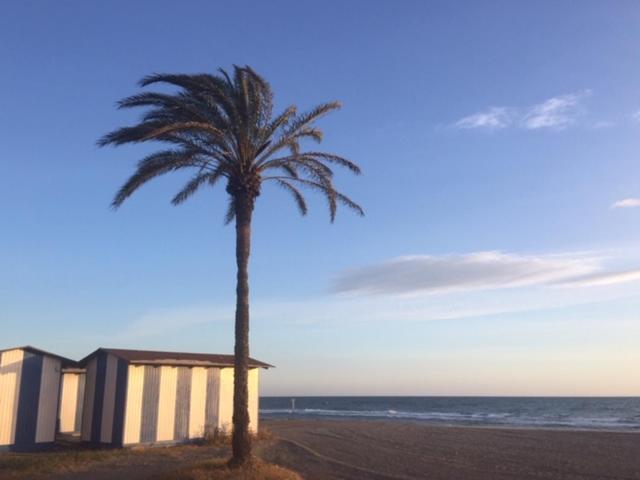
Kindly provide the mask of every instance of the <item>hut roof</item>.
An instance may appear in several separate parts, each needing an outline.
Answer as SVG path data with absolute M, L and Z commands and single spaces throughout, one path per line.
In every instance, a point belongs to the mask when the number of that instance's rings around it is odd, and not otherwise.
M 100 348 L 78 362 L 83 366 L 86 365 L 87 361 L 100 352 L 111 354 L 132 364 L 153 365 L 190 366 L 221 367 L 234 367 L 234 355 L 199 353 L 157 351 Z M 249 368 L 272 368 L 273 366 L 263 362 L 250 358 L 249 363 Z
M 29 345 L 20 346 L 9 348 L 1 349 L 0 352 L 1 353 L 12 350 L 24 350 L 33 353 L 33 354 L 49 356 L 61 360 L 62 364 L 62 368 L 74 368 L 78 366 L 78 362 L 68 358 L 55 354 L 33 347 Z

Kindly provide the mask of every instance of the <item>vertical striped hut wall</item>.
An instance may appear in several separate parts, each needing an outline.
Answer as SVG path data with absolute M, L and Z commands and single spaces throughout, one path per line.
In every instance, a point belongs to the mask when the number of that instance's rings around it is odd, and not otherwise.
M 124 431 L 124 445 L 164 443 L 177 443 L 200 438 L 213 433 L 218 426 L 220 379 L 220 369 L 211 367 L 138 366 L 130 365 L 125 412 Z
M 21 348 L 0 353 L 0 446 L 18 450 L 31 450 L 54 442 L 57 419 L 61 362 L 58 358 L 35 352 L 28 348 Z
M 233 403 L 233 368 L 157 366 L 149 365 L 128 365 L 127 370 L 128 376 L 122 410 L 122 445 L 177 443 L 206 436 L 213 433 L 216 429 L 231 430 Z M 259 369 L 249 369 L 249 392 L 250 430 L 256 433 L 258 424 L 258 381 Z M 119 422 L 115 420 L 115 413 L 113 417 L 114 432 Z
M 24 350 L 24 356 L 22 361 L 21 378 L 19 390 L 14 443 L 18 448 L 25 448 L 34 443 L 37 429 L 37 417 L 43 362 L 43 357 Z
M 11 350 L 0 353 L 0 397 L 2 400 L 0 403 L 0 446 L 5 446 L 13 444 L 15 440 L 15 430 L 19 395 L 22 364 L 24 354 L 24 350 Z
M 85 393 L 83 403 L 83 412 L 81 434 L 82 441 L 90 441 L 91 439 L 93 408 L 95 393 L 97 362 L 95 357 L 88 362 L 86 369 L 85 386 Z
M 126 362 L 105 352 L 99 352 L 87 365 L 84 406 L 81 439 L 96 444 L 108 444 L 121 446 L 123 442 L 123 429 L 128 371 Z
M 60 381 L 61 367 L 61 361 L 56 358 L 48 356 L 42 356 L 42 365 L 37 412 L 36 434 L 35 439 L 35 443 L 51 443 L 55 441 Z

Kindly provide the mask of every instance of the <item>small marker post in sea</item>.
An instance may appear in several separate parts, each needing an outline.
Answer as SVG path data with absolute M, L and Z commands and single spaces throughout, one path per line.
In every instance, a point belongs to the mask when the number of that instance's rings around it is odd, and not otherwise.
M 292 415 L 295 411 L 295 398 L 291 398 L 291 408 L 290 412 Z

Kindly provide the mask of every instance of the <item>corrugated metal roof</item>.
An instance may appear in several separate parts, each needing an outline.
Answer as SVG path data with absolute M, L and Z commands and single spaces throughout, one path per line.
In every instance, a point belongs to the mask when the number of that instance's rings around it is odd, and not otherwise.
M 62 368 L 73 368 L 78 366 L 78 362 L 68 358 L 55 354 L 33 347 L 29 345 L 24 346 L 19 346 L 10 348 L 0 349 L 0 353 L 7 351 L 14 350 L 23 350 L 28 351 L 32 353 L 40 355 L 44 355 L 56 358 L 62 361 Z
M 135 350 L 104 348 L 100 348 L 80 361 L 80 365 L 84 365 L 88 360 L 99 352 L 105 352 L 116 356 L 133 364 L 162 365 L 189 366 L 201 366 L 234 367 L 234 355 L 198 353 L 155 351 Z M 272 368 L 273 366 L 263 362 L 250 358 L 249 361 L 249 367 L 254 368 Z

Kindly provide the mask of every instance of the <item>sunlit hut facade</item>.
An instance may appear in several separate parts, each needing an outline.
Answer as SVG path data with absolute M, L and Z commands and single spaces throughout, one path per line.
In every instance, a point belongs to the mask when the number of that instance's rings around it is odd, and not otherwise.
M 234 356 L 227 355 L 108 349 L 100 348 L 79 363 L 86 369 L 86 378 L 81 435 L 83 440 L 95 444 L 108 444 L 114 446 L 131 446 L 141 444 L 167 444 L 184 442 L 205 437 L 219 431 L 231 431 L 233 400 Z M 258 401 L 259 369 L 272 367 L 265 363 L 249 359 L 249 397 L 250 431 L 258 432 Z
M 31 450 L 43 448 L 53 444 L 55 440 L 61 372 L 63 368 L 75 366 L 75 361 L 29 346 L 0 350 L 0 450 Z

